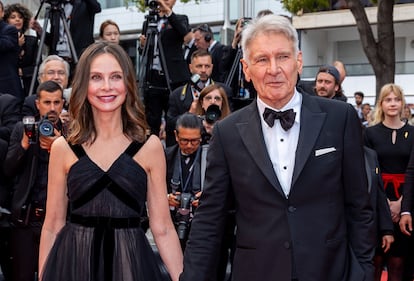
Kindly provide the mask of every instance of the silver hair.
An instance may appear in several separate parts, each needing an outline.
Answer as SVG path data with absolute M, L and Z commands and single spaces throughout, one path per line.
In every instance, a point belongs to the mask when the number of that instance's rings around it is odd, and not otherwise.
M 243 58 L 248 61 L 250 52 L 249 48 L 251 43 L 258 35 L 275 33 L 279 34 L 283 34 L 293 43 L 295 55 L 297 55 L 299 51 L 299 44 L 298 35 L 296 30 L 291 23 L 289 19 L 284 16 L 274 15 L 270 14 L 259 18 L 257 18 L 245 27 L 242 33 L 242 37 L 241 44 L 243 52 Z
M 70 71 L 70 67 L 67 61 L 66 61 L 62 58 L 56 55 L 49 55 L 43 60 L 39 67 L 38 74 L 38 78 L 40 83 L 40 78 L 43 73 L 44 73 L 45 66 L 47 62 L 57 60 L 55 61 L 59 61 L 63 63 L 66 71 L 67 76 L 69 77 Z

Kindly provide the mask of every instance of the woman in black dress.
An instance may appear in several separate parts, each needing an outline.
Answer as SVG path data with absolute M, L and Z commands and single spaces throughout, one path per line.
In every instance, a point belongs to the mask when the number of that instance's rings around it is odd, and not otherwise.
M 19 54 L 19 59 L 18 64 L 19 70 L 19 75 L 23 83 L 23 87 L 25 96 L 29 95 L 30 86 L 33 75 L 34 69 L 36 62 L 36 57 L 38 49 L 38 39 L 36 36 L 26 35 L 25 33 L 29 26 L 30 21 L 32 14 L 30 10 L 22 4 L 17 3 L 15 4 L 7 5 L 4 12 L 4 19 L 7 23 L 16 27 L 19 32 L 19 36 L 18 40 L 20 49 Z
M 143 106 L 138 96 L 134 72 L 131 61 L 120 45 L 103 42 L 93 44 L 85 50 L 80 58 L 74 80 L 69 109 L 70 114 L 73 119 L 67 141 L 62 137 L 56 140 L 51 148 L 49 172 L 54 177 L 49 177 L 45 220 L 41 236 L 39 259 L 39 278 L 44 281 L 96 281 L 117 280 L 130 281 L 160 281 L 169 279 L 167 275 L 161 273 L 160 267 L 140 225 L 142 212 L 147 202 L 151 230 L 159 252 L 172 280 L 177 281 L 183 265 L 182 254 L 176 231 L 170 216 L 165 178 L 166 170 L 164 151 L 160 140 L 155 136 L 146 137 L 147 126 Z M 68 206 L 70 212 L 67 220 Z
M 408 237 L 402 234 L 398 225 L 400 218 L 402 191 L 404 183 L 404 175 L 409 159 L 414 140 L 414 128 L 401 120 L 401 115 L 405 104 L 403 92 L 401 88 L 394 84 L 387 84 L 382 87 L 376 106 L 374 116 L 374 125 L 365 129 L 365 145 L 376 151 L 377 154 L 386 195 L 388 200 L 392 218 L 394 225 L 394 232 L 395 240 L 389 251 L 385 253 L 381 248 L 377 249 L 374 261 L 376 268 L 376 280 L 380 280 L 383 265 L 387 265 L 388 277 L 388 281 L 401 281 L 403 276 L 405 260 L 408 254 Z

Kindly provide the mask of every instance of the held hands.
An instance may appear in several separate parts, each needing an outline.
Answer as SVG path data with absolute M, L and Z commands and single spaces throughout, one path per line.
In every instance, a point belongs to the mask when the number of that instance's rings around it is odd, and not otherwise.
M 412 218 L 411 214 L 403 214 L 400 219 L 399 224 L 402 233 L 403 233 L 406 235 L 411 236 L 412 231 L 413 229 L 412 222 Z
M 401 196 L 400 199 L 396 201 L 390 201 L 388 200 L 389 205 L 391 213 L 392 220 L 394 223 L 398 223 L 400 219 L 401 206 L 401 202 L 402 198 Z

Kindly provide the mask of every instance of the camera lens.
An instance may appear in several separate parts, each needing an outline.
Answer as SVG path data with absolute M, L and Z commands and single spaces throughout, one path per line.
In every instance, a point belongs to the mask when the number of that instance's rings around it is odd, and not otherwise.
M 46 119 L 45 119 L 41 121 L 38 126 L 39 133 L 44 136 L 53 136 L 54 134 L 54 127 L 53 123 Z

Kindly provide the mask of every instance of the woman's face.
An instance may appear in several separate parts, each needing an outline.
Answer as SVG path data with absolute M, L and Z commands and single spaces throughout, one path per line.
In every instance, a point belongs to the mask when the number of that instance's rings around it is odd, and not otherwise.
M 7 20 L 8 24 L 13 25 L 19 30 L 21 30 L 23 26 L 23 21 L 24 23 L 23 17 L 20 13 L 16 12 L 12 12 Z
M 383 100 L 381 104 L 381 106 L 385 116 L 390 117 L 400 116 L 400 114 L 402 110 L 402 102 L 401 98 L 394 94 L 394 92 L 390 92 Z
M 213 104 L 217 105 L 220 109 L 221 111 L 223 100 L 219 90 L 217 89 L 215 89 L 203 97 L 202 102 L 202 108 L 203 108 L 205 112 L 209 106 Z
M 126 86 L 124 82 L 124 74 L 120 65 L 113 55 L 105 53 L 97 56 L 92 62 L 90 68 L 88 91 L 88 99 L 94 111 L 105 112 L 112 112 L 120 109 L 126 98 Z
M 119 44 L 120 36 L 120 34 L 118 28 L 114 25 L 108 24 L 104 29 L 103 33 L 103 37 L 102 39 L 109 42 L 117 44 Z

